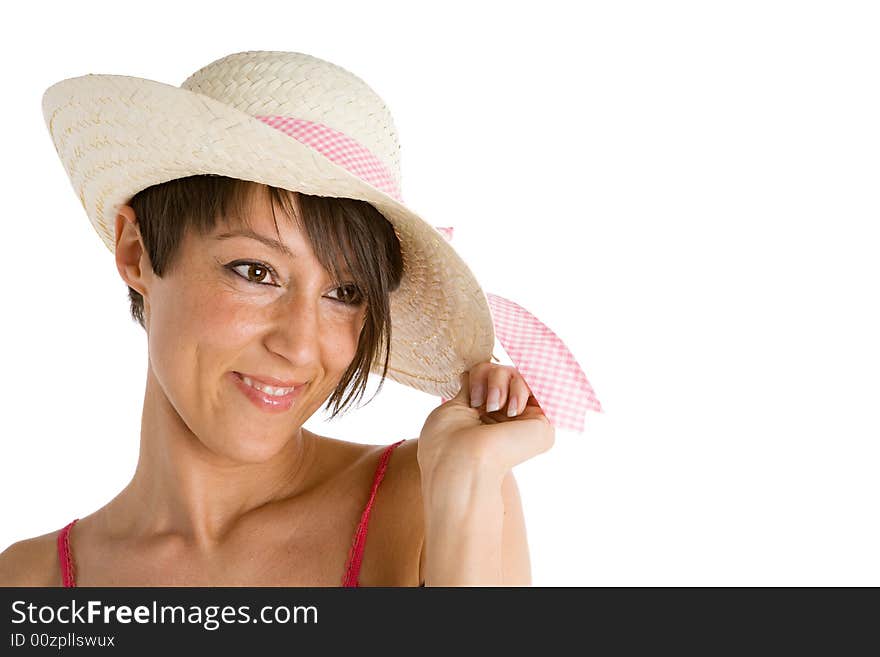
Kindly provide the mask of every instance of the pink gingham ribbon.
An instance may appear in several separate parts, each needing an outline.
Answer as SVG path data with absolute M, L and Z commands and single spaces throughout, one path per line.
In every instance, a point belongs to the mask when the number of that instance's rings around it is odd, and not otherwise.
M 257 119 L 314 149 L 335 163 L 372 186 L 386 193 L 402 203 L 402 195 L 394 177 L 386 166 L 367 148 L 345 134 L 320 123 L 289 117 L 273 115 L 269 116 L 259 115 Z
M 526 382 L 545 415 L 554 427 L 582 433 L 584 429 L 584 420 L 587 409 L 603 413 L 602 407 L 584 373 L 574 357 L 562 340 L 548 327 L 523 307 L 503 297 L 486 292 L 497 338 Z M 434 227 L 451 242 L 453 227 Z M 441 398 L 443 403 L 448 400 Z
M 542 410 L 554 427 L 583 433 L 586 410 L 603 412 L 601 405 L 579 364 L 561 339 L 547 326 L 524 308 L 512 301 L 491 293 L 486 293 L 497 338 L 526 382 Z M 388 194 L 402 203 L 401 191 L 389 169 L 367 148 L 348 136 L 323 124 L 291 117 L 262 115 L 254 117 L 307 145 L 370 185 Z M 436 227 L 449 242 L 452 238 L 453 227 Z

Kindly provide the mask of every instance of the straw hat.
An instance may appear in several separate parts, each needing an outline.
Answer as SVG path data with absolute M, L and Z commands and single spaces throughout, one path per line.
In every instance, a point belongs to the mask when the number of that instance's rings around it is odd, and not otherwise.
M 90 74 L 59 81 L 44 92 L 41 109 L 56 150 L 90 222 L 109 250 L 114 251 L 114 222 L 119 209 L 139 191 L 162 182 L 198 174 L 218 174 L 314 195 L 358 199 L 372 204 L 393 225 L 401 244 L 404 270 L 401 286 L 391 295 L 392 338 L 387 378 L 421 391 L 450 399 L 460 388 L 460 373 L 491 358 L 495 335 L 488 299 L 474 275 L 443 234 L 402 202 L 398 137 L 390 111 L 380 97 L 359 77 L 337 65 L 300 52 L 249 51 L 224 56 L 193 73 L 179 87 L 142 78 L 107 74 Z M 381 374 L 381 363 L 373 371 Z

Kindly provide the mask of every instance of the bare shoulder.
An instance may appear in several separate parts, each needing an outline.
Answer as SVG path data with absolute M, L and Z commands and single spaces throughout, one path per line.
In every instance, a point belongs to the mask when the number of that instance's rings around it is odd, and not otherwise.
M 407 493 L 420 497 L 421 487 L 420 471 L 417 458 L 418 438 L 412 438 L 404 441 L 393 450 L 388 466 L 388 472 L 397 481 L 399 486 L 406 487 Z
M 421 477 L 417 457 L 418 439 L 414 438 L 406 440 L 393 449 L 387 462 L 384 476 L 381 485 L 381 495 L 389 502 L 395 513 L 400 512 L 399 521 L 411 521 L 414 508 L 421 509 Z M 379 456 L 388 446 L 381 446 L 377 453 L 371 455 L 377 465 Z
M 409 494 L 417 490 L 420 494 L 420 472 L 417 459 L 418 438 L 406 440 L 393 449 L 389 458 L 381 485 L 384 496 L 394 496 L 393 492 L 389 493 L 389 489 L 398 489 L 406 487 Z M 370 469 L 377 467 L 382 454 L 390 444 L 379 445 L 358 443 L 322 436 L 316 436 L 327 452 L 332 452 L 333 456 L 327 460 L 336 462 L 338 471 L 350 467 L 364 467 Z
M 0 553 L 0 587 L 33 587 L 60 586 L 60 568 L 57 554 L 57 539 L 60 529 L 43 535 L 15 542 Z
M 419 582 L 419 560 L 424 537 L 424 519 L 421 491 L 420 472 L 417 457 L 418 439 L 413 438 L 402 442 L 391 451 L 382 480 L 377 491 L 370 522 L 370 527 L 364 553 L 364 566 L 361 572 L 361 586 L 417 586 Z M 371 477 L 376 473 L 383 452 L 389 447 L 390 443 L 383 445 L 368 445 L 363 457 L 365 466 Z
M 360 586 L 416 586 L 419 582 L 420 555 L 424 539 L 424 523 L 420 471 L 418 463 L 418 438 L 401 441 L 391 451 L 373 501 L 369 518 L 369 529 L 364 549 L 364 559 L 360 574 Z M 381 444 L 370 444 L 347 441 L 323 436 L 316 436 L 319 456 L 316 460 L 316 479 L 321 482 L 321 490 L 332 490 L 334 495 L 341 499 L 356 501 L 358 517 L 353 519 L 353 528 L 368 504 L 383 453 L 399 440 L 389 440 Z M 351 540 L 347 533 L 344 540 Z
M 406 535 L 410 545 L 416 546 L 417 557 L 414 573 L 415 577 L 414 586 L 423 585 L 425 564 L 424 544 L 425 534 L 425 522 L 421 483 L 421 474 L 418 459 L 418 437 L 406 441 L 393 450 L 398 458 L 394 475 L 397 482 L 400 497 L 405 501 L 398 505 L 398 522 L 407 528 Z
M 423 579 L 424 559 L 422 554 L 425 532 L 420 470 L 417 458 L 418 450 L 418 438 L 413 438 L 405 441 L 394 449 L 388 463 L 386 474 L 387 481 L 382 483 L 386 514 L 388 536 L 393 537 L 394 544 L 387 545 L 389 563 L 397 563 L 393 575 L 389 573 L 388 578 L 396 586 L 418 586 Z

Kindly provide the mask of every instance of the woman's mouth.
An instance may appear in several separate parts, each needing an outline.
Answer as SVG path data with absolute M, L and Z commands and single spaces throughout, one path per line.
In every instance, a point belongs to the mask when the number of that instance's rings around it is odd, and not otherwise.
M 289 387 L 271 386 L 237 372 L 231 373 L 234 382 L 240 391 L 261 410 L 273 413 L 283 412 L 289 410 L 304 385 Z

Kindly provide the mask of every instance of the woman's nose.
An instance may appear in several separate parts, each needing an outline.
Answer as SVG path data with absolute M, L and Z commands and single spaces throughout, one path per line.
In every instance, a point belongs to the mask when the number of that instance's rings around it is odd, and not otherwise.
M 292 295 L 291 299 L 280 302 L 273 316 L 273 325 L 267 340 L 267 347 L 298 366 L 307 365 L 317 358 L 319 352 L 320 330 L 320 299 L 308 299 L 303 295 Z

